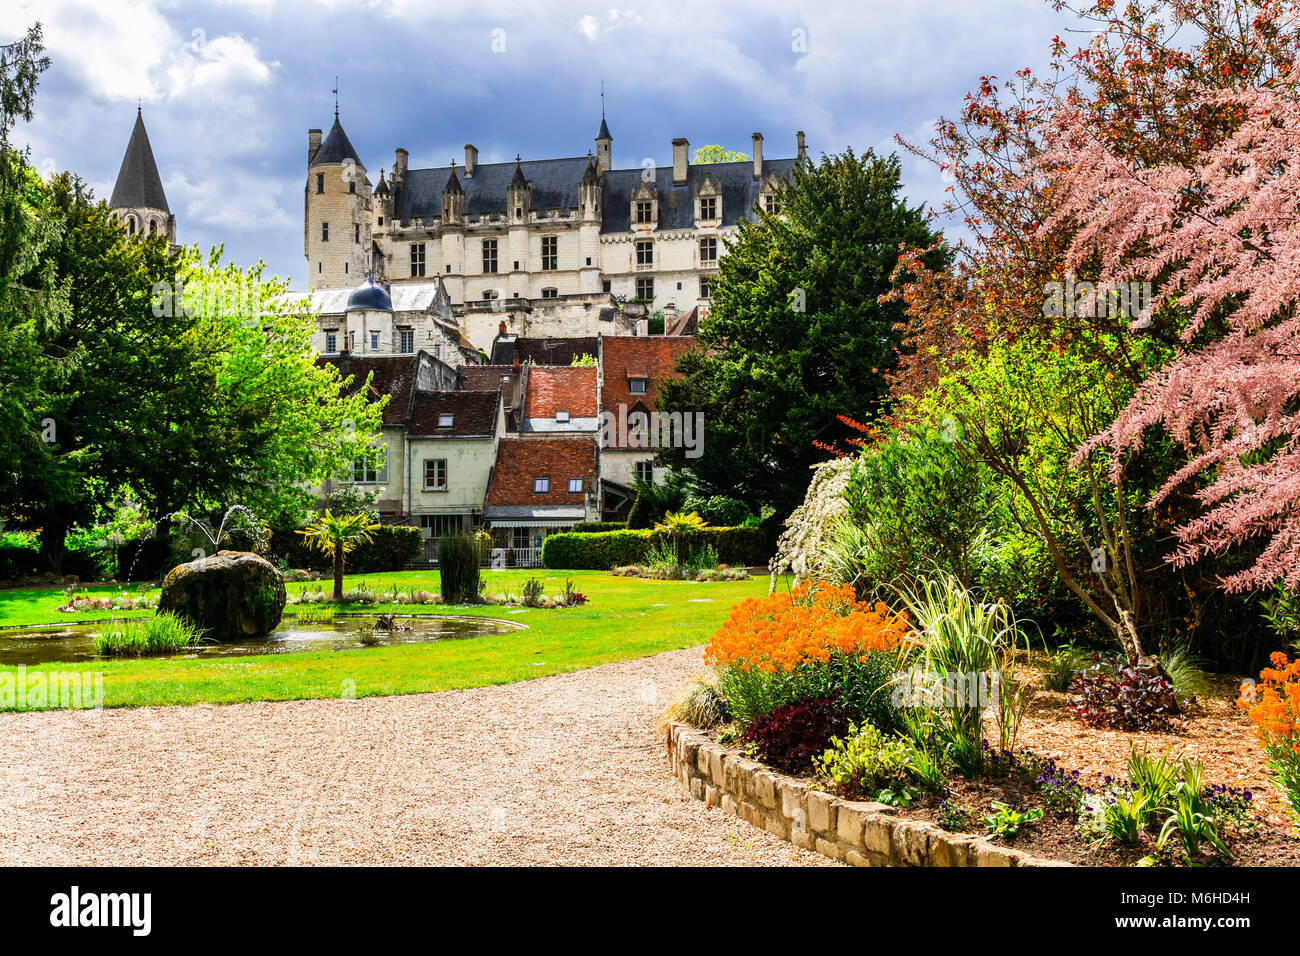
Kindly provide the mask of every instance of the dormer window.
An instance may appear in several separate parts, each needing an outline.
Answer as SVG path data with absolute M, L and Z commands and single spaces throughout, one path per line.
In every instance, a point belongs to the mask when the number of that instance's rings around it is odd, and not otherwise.
M 437 427 L 441 429 L 453 427 L 454 417 L 453 413 L 439 413 L 438 418 Z
M 636 203 L 636 222 L 641 223 L 652 223 L 653 207 L 650 201 L 643 200 Z
M 629 392 L 633 394 L 645 394 L 647 390 L 648 379 L 642 377 L 629 378 Z
M 556 423 L 568 423 L 570 420 L 570 415 L 569 411 L 556 411 L 555 418 Z
M 709 196 L 700 198 L 700 206 L 699 219 L 704 220 L 712 220 L 717 219 L 717 201 L 716 197 Z

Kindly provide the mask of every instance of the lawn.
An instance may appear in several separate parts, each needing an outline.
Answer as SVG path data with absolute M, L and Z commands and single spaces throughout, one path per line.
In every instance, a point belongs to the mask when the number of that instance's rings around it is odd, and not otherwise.
M 540 576 L 549 595 L 561 591 L 566 577 L 591 600 L 586 606 L 558 609 L 525 609 L 490 606 L 443 608 L 379 604 L 340 606 L 341 611 L 417 613 L 448 613 L 501 618 L 525 624 L 529 629 L 465 640 L 328 652 L 191 660 L 134 660 L 40 665 L 27 671 L 102 672 L 106 707 L 238 702 L 420 693 L 507 683 L 576 670 L 704 643 L 737 601 L 767 592 L 767 577 L 735 582 L 652 581 L 593 572 L 538 571 L 486 572 L 488 593 L 519 593 L 527 577 Z M 106 611 L 64 614 L 55 610 L 65 597 L 58 588 L 0 591 L 0 627 L 104 619 Z M 347 576 L 344 587 L 365 586 L 377 591 L 397 585 L 439 590 L 436 570 Z M 89 586 L 89 592 L 114 593 L 122 588 Z M 318 586 L 313 584 L 288 584 L 290 592 Z

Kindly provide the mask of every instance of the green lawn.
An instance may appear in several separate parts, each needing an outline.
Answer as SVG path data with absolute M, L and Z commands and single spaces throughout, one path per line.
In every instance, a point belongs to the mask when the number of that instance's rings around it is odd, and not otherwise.
M 738 600 L 767 592 L 766 576 L 739 582 L 652 581 L 593 572 L 487 571 L 489 593 L 519 593 L 528 576 L 541 576 L 548 594 L 561 592 L 566 576 L 591 600 L 587 606 L 559 609 L 516 609 L 490 606 L 446 608 L 392 605 L 342 606 L 341 611 L 439 612 L 501 618 L 526 624 L 529 629 L 464 640 L 343 651 L 192 660 L 134 660 L 40 665 L 27 671 L 102 671 L 106 707 L 339 697 L 354 693 L 357 697 L 437 691 L 509 683 L 705 643 Z M 59 589 L 0 590 L 0 626 L 104 619 L 104 611 L 69 616 L 55 610 L 65 598 Z M 346 588 L 364 583 L 375 591 L 395 584 L 438 591 L 437 571 L 347 576 Z M 289 584 L 290 592 L 316 585 Z M 103 586 L 108 593 L 121 589 Z

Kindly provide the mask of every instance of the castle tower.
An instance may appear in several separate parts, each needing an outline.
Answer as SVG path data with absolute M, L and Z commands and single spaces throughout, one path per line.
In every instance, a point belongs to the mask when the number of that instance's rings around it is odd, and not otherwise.
M 595 141 L 596 145 L 596 158 L 597 172 L 601 174 L 608 172 L 612 167 L 612 136 L 609 130 L 602 107 L 602 121 Z
M 579 269 L 580 290 L 584 293 L 599 293 L 601 289 L 600 266 L 600 231 L 602 219 L 602 184 L 592 154 L 588 152 L 586 168 L 579 184 L 580 220 L 579 230 L 581 265 Z
M 509 225 L 508 244 L 512 266 L 510 273 L 510 290 L 513 297 L 529 297 L 529 275 L 530 245 L 528 227 L 531 199 L 531 185 L 523 173 L 518 153 L 512 178 L 507 188 L 508 218 Z
M 463 301 L 464 291 L 464 257 L 465 253 L 464 222 L 465 194 L 457 176 L 454 161 L 449 176 L 442 192 L 442 216 L 443 226 L 441 239 L 442 251 L 442 279 L 449 293 Z
M 165 235 L 170 243 L 175 245 L 175 218 L 170 212 L 139 107 L 136 121 L 121 165 L 110 201 L 111 210 L 124 222 L 129 235 Z
M 305 186 L 304 224 L 304 250 L 308 265 L 308 283 L 313 288 L 352 288 L 369 273 L 371 266 L 371 188 L 364 166 L 342 127 L 336 111 L 334 124 L 322 142 L 320 130 L 309 130 L 308 176 Z

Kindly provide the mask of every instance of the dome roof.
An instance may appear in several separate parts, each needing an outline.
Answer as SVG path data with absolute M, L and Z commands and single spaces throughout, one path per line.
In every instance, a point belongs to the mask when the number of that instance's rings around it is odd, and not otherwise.
M 372 276 L 368 276 L 366 280 L 350 293 L 347 305 L 347 311 L 360 310 L 383 311 L 393 312 L 390 294 L 383 287 L 375 282 Z

